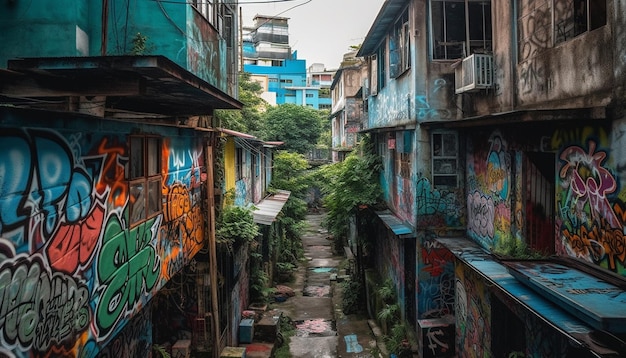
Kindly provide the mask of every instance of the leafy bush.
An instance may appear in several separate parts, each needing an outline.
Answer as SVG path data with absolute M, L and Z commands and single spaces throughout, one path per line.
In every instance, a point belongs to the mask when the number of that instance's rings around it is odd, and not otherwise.
M 328 214 L 324 223 L 335 238 L 342 238 L 347 235 L 349 219 L 361 205 L 375 205 L 381 203 L 382 191 L 379 181 L 379 172 L 382 166 L 381 158 L 374 153 L 373 145 L 366 136 L 354 151 L 342 162 L 324 166 L 319 171 L 319 180 L 324 197 L 323 202 Z
M 363 286 L 360 281 L 354 280 L 348 280 L 343 282 L 342 283 L 343 287 L 342 296 L 342 309 L 344 314 L 352 314 L 360 312 L 363 308 L 363 301 L 362 297 L 364 297 Z
M 227 244 L 231 249 L 234 244 L 241 244 L 250 242 L 256 238 L 259 234 L 258 225 L 254 223 L 251 209 L 237 206 L 229 206 L 224 209 L 217 223 L 216 238 L 218 243 Z

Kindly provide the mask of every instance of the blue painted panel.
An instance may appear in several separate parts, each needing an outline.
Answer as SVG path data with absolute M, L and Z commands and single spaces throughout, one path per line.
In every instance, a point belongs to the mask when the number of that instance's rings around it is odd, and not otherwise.
M 550 324 L 572 337 L 585 335 L 591 332 L 592 328 L 583 321 L 572 315 L 558 305 L 548 300 L 515 278 L 504 265 L 497 261 L 488 253 L 470 240 L 459 238 L 446 238 L 436 240 L 450 250 L 456 257 L 509 295 L 513 298 L 527 306 L 530 310 L 546 320 Z
M 567 266 L 547 261 L 524 261 L 522 262 L 510 262 L 506 264 L 510 269 L 511 274 L 538 291 L 548 299 L 554 302 L 595 328 L 609 331 L 615 333 L 626 333 L 626 293 L 623 289 L 589 274 Z

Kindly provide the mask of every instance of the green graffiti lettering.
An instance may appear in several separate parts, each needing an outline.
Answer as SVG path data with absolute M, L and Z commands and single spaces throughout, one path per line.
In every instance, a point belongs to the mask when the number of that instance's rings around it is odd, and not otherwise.
M 124 314 L 132 311 L 144 296 L 148 295 L 158 281 L 160 270 L 160 259 L 151 243 L 154 235 L 159 231 L 154 228 L 159 224 L 161 220 L 152 219 L 130 230 L 124 230 L 117 216 L 112 216 L 107 223 L 98 265 L 98 275 L 102 290 L 102 294 L 98 303 L 96 313 L 96 322 L 100 330 L 101 335 L 107 335 Z

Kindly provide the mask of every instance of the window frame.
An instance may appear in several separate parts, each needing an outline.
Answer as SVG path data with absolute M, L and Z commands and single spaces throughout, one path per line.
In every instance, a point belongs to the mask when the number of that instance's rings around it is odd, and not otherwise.
M 162 213 L 162 171 L 163 167 L 162 158 L 162 149 L 163 141 L 162 137 L 154 135 L 130 135 L 128 140 L 129 146 L 129 165 L 127 178 L 129 189 L 129 221 L 131 228 Z M 140 211 L 138 214 L 136 210 Z
M 377 51 L 376 58 L 377 56 L 377 93 L 383 89 L 386 85 L 386 81 L 387 69 L 386 70 L 387 62 L 386 58 L 387 56 L 387 40 L 384 38 L 381 44 Z
M 235 181 L 243 180 L 244 178 L 243 173 L 244 175 L 244 169 L 243 171 L 245 160 L 245 156 L 243 148 L 239 147 L 235 147 Z
M 390 78 L 398 78 L 407 71 L 411 67 L 410 38 L 409 11 L 408 5 L 403 11 L 394 24 L 389 43 L 389 68 Z
M 395 133 L 395 159 L 394 157 L 395 165 L 395 173 L 402 178 L 407 179 L 411 179 L 412 167 L 411 163 L 413 147 L 413 131 L 400 131 Z
M 430 137 L 431 143 L 431 174 L 433 187 L 438 188 L 458 188 L 460 175 L 459 160 L 459 154 L 460 146 L 458 133 L 450 131 L 436 131 L 431 133 Z M 454 138 L 454 148 L 446 148 L 445 138 Z M 447 183 L 437 179 L 442 179 L 453 180 L 453 184 L 450 182 Z M 443 168 L 450 164 L 453 167 L 449 170 Z
M 429 0 L 429 25 L 431 33 L 430 38 L 430 42 L 431 58 L 436 61 L 447 60 L 456 60 L 464 58 L 474 53 L 488 53 L 492 51 L 493 33 L 491 14 L 491 0 Z M 452 13 L 448 14 L 448 4 L 455 4 L 462 5 L 459 10 L 462 12 L 463 24 L 458 24 L 458 21 L 449 21 L 448 17 L 454 16 Z M 477 17 L 472 15 L 473 11 L 472 5 L 477 5 L 482 6 L 480 21 L 477 25 L 474 21 Z M 454 36 L 447 34 L 452 30 L 460 30 L 456 26 L 462 25 L 461 32 L 463 38 L 453 38 Z M 435 23 L 434 14 L 436 11 L 436 4 L 439 4 L 442 20 L 437 24 Z M 478 28 L 479 36 L 475 38 L 476 30 Z M 449 27 L 448 22 L 455 24 Z M 455 8 L 450 5 L 450 9 Z M 454 51 L 450 55 L 449 51 Z
M 607 23 L 607 11 L 606 0 L 599 0 L 602 4 L 598 4 L 598 0 L 572 0 L 571 3 L 572 7 L 565 10 L 563 17 L 560 17 L 558 13 L 555 13 L 554 26 L 553 31 L 554 45 L 559 44 L 575 38 L 581 35 L 606 25 Z M 552 7 L 554 10 L 554 1 Z

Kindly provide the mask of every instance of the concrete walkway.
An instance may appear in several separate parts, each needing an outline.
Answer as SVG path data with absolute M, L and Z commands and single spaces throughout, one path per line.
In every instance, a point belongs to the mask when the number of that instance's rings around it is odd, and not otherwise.
M 366 318 L 353 315 L 344 315 L 342 311 L 342 285 L 335 278 L 345 277 L 345 271 L 340 268 L 345 257 L 334 254 L 331 247 L 332 243 L 322 226 L 323 214 L 311 214 L 307 216 L 308 227 L 302 238 L 306 261 L 299 266 L 293 282 L 284 284 L 295 290 L 295 295 L 284 302 L 270 304 L 272 308 L 291 318 L 296 325 L 296 335 L 291 338 L 289 349 L 292 357 L 310 358 L 354 357 L 365 358 L 374 357 L 372 351 L 376 346 L 376 340 Z

